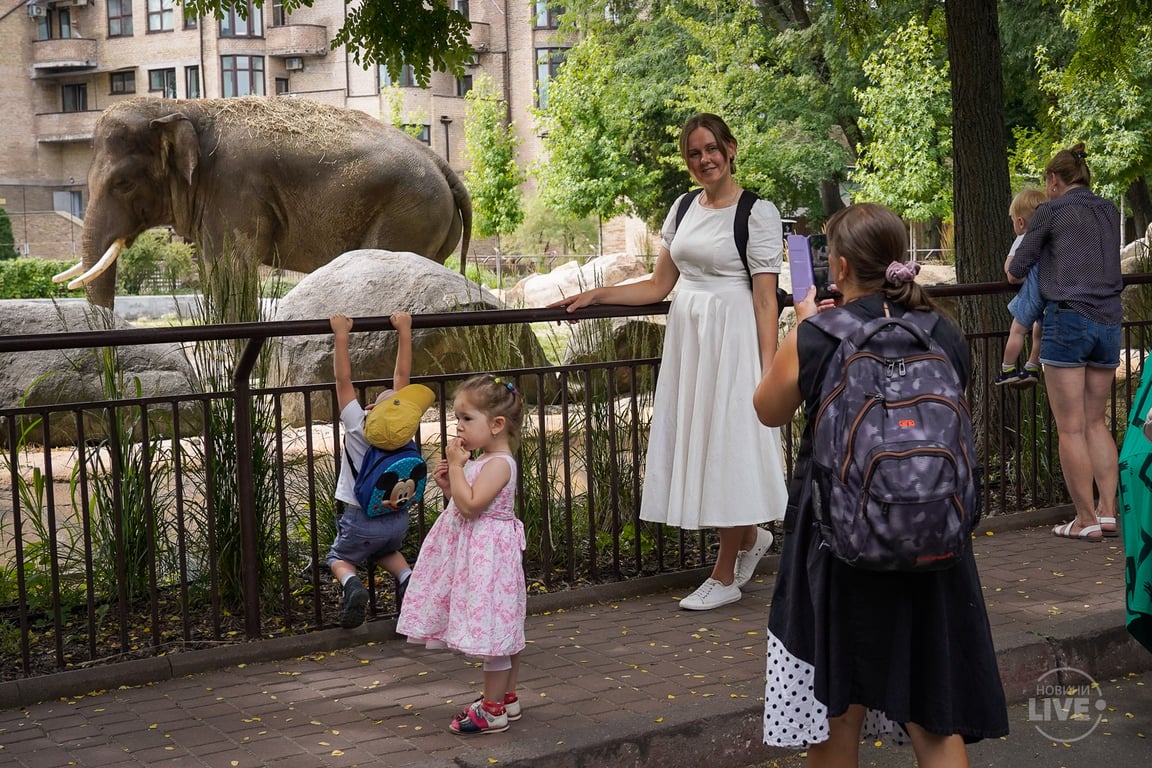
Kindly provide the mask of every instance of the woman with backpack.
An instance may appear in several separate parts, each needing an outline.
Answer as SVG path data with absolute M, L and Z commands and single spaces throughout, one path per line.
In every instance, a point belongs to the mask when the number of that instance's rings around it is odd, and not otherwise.
M 645 466 L 640 519 L 692 530 L 719 528 L 719 547 L 710 577 L 680 602 L 681 609 L 710 610 L 736 601 L 772 542 L 772 534 L 758 524 L 782 518 L 786 494 L 783 459 L 778 431 L 756 423 L 750 393 L 774 357 L 778 340 L 777 282 L 782 263 L 783 231 L 777 207 L 741 189 L 734 178 L 737 143 L 728 126 L 717 115 L 702 113 L 687 120 L 680 133 L 680 150 L 685 164 L 702 191 L 682 195 L 670 210 L 662 229 L 662 246 L 652 275 L 644 281 L 590 289 L 555 303 L 571 311 L 597 304 L 645 305 L 662 301 L 676 288 L 668 317 Z
M 827 223 L 831 275 L 842 298 L 816 303 L 814 289 L 796 308 L 799 323 L 787 336 L 753 398 L 760 421 L 771 426 L 785 425 L 802 406 L 807 417 L 786 517 L 784 547 L 770 610 L 763 739 L 770 745 L 807 749 L 809 766 L 856 765 L 861 737 L 905 744 L 910 738 L 920 768 L 968 766 L 965 743 L 1008 733 L 1006 706 L 978 575 L 967 535 L 977 513 L 959 501 L 975 486 L 972 477 L 960 476 L 953 495 L 939 504 L 952 504 L 970 517 L 955 549 L 928 557 L 948 566 L 921 571 L 922 564 L 868 562 L 864 555 L 851 566 L 831 524 L 843 524 L 843 513 L 868 504 L 868 498 L 847 499 L 828 493 L 814 477 L 823 446 L 814 445 L 814 423 L 825 415 L 817 410 L 838 394 L 827 382 L 842 383 L 839 361 L 841 339 L 817 326 L 848 328 L 853 342 L 864 338 L 850 332 L 885 316 L 930 329 L 928 349 L 951 364 L 949 385 L 963 390 L 970 372 L 966 341 L 956 325 L 936 315 L 928 296 L 915 281 L 918 265 L 907 261 L 906 228 L 893 212 L 876 204 L 856 204 L 836 213 Z M 902 472 L 911 487 L 925 465 L 897 458 L 886 470 L 898 486 Z M 895 376 L 914 367 L 910 354 L 891 363 Z M 930 396 L 938 382 L 933 379 L 907 384 Z M 842 313 L 835 323 L 811 322 L 817 312 Z M 904 415 L 901 424 L 914 431 L 916 416 Z M 966 409 L 959 411 L 970 430 Z

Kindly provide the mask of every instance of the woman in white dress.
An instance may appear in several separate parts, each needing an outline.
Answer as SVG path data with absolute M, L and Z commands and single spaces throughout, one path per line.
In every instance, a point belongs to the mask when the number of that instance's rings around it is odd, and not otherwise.
M 758 524 L 783 518 L 787 493 L 778 429 L 761 426 L 751 403 L 759 378 L 770 368 L 778 344 L 777 282 L 782 263 L 783 237 L 780 216 L 773 204 L 757 199 L 748 215 L 745 267 L 733 233 L 742 191 L 733 178 L 738 144 L 727 125 L 716 115 L 701 113 L 686 121 L 680 136 L 680 151 L 690 174 L 703 188 L 677 223 L 681 197 L 672 207 L 662 228 L 662 245 L 653 274 L 648 279 L 625 285 L 595 288 L 555 303 L 572 311 L 595 304 L 643 305 L 662 301 L 677 287 L 668 316 L 645 469 L 640 519 L 690 529 L 719 528 L 719 549 L 711 576 L 679 605 L 688 610 L 707 610 L 738 601 L 759 560 L 772 545 L 772 534 Z

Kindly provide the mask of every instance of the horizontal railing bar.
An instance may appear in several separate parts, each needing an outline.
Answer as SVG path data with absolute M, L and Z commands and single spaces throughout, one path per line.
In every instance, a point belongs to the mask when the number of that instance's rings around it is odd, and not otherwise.
M 275 337 L 325 334 L 330 332 L 329 322 L 325 319 L 273 322 L 268 321 L 141 329 L 97 330 L 47 334 L 0 336 L 0 353 L 39 350 L 86 348 L 119 345 L 139 345 L 233 339 L 266 339 Z M 414 315 L 412 325 L 415 329 L 461 326 L 473 326 L 577 320 L 667 314 L 669 302 L 635 306 L 605 304 L 588 307 L 570 313 L 563 307 L 435 313 Z M 1003 281 L 926 287 L 929 295 L 936 297 L 958 297 L 1016 291 L 1018 286 Z M 388 316 L 354 318 L 356 332 L 393 330 Z M 1152 283 L 1152 272 L 1124 275 L 1124 285 Z M 792 306 L 791 296 L 783 300 L 784 306 Z

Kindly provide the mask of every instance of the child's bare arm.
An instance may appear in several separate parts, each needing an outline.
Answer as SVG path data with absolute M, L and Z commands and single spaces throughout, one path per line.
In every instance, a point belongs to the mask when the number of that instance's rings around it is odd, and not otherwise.
M 406 312 L 395 312 L 390 317 L 390 321 L 398 334 L 396 359 L 393 377 L 393 388 L 398 390 L 410 384 L 412 352 L 411 315 Z
M 339 314 L 330 316 L 330 325 L 333 331 L 333 367 L 339 408 L 341 413 L 348 404 L 357 400 L 356 393 L 352 378 L 349 348 L 349 339 L 353 321 L 346 316 Z

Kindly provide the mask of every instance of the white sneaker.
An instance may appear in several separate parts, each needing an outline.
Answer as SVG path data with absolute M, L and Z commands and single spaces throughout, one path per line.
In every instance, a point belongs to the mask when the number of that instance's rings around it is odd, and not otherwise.
M 708 610 L 726 605 L 741 600 L 742 592 L 735 584 L 726 586 L 716 579 L 707 578 L 701 586 L 691 594 L 680 601 L 680 608 L 690 610 Z
M 770 549 L 774 540 L 771 532 L 758 526 L 756 532 L 756 541 L 750 550 L 743 550 L 738 553 L 735 564 L 733 585 L 738 588 L 742 588 L 752 579 L 759 561 Z

